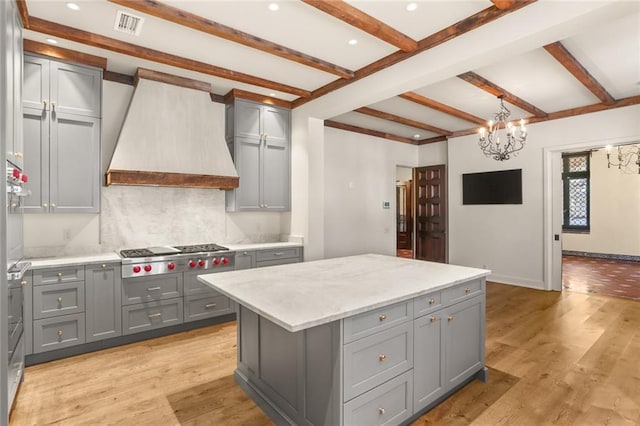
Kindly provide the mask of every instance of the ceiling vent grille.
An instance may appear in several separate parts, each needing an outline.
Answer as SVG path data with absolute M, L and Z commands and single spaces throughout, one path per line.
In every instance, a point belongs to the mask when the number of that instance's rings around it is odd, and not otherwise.
M 144 18 L 130 14 L 126 12 L 119 10 L 117 13 L 114 28 L 115 30 L 138 36 L 140 34 L 144 20 Z

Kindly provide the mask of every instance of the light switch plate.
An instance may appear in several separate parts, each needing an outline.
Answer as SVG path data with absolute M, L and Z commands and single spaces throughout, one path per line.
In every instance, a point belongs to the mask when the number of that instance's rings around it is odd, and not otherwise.
M 386 209 L 390 209 L 390 201 L 383 201 L 383 208 Z

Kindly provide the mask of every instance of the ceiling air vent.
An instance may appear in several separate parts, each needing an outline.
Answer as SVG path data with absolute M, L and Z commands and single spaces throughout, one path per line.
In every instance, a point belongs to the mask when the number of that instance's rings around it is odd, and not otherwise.
M 140 34 L 144 20 L 144 18 L 130 14 L 126 12 L 119 10 L 117 13 L 114 28 L 115 30 L 138 36 Z

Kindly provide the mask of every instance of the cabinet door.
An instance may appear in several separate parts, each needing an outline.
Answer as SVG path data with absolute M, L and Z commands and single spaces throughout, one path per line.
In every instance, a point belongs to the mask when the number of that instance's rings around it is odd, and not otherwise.
M 279 141 L 283 144 L 289 140 L 290 115 L 290 111 L 285 109 L 268 106 L 262 106 L 262 130 L 263 136 L 273 141 Z
M 236 151 L 235 163 L 240 179 L 239 186 L 236 191 L 236 207 L 238 210 L 247 209 L 260 209 L 261 204 L 260 193 L 260 153 L 261 143 L 260 139 L 238 137 L 235 139 Z
M 50 129 L 50 206 L 52 212 L 71 212 L 94 213 L 99 211 L 100 120 L 95 118 L 52 112 L 52 117 Z
M 418 318 L 414 322 L 414 410 L 419 411 L 440 397 L 445 392 L 445 372 L 443 366 L 444 357 L 443 334 L 443 318 L 446 322 L 446 316 L 443 317 L 443 311 L 437 311 L 432 314 Z
M 75 65 L 52 61 L 50 68 L 50 84 L 51 110 L 63 114 L 72 114 L 93 117 L 100 117 L 101 103 L 101 72 L 98 70 Z
M 13 52 L 13 109 L 13 155 L 6 159 L 12 162 L 18 167 L 23 168 L 24 154 L 22 124 L 22 83 L 23 79 L 22 70 L 23 66 L 22 45 L 22 26 L 21 21 L 17 13 L 13 17 L 13 44 L 12 48 Z
M 280 211 L 289 209 L 290 181 L 290 158 L 289 143 L 287 139 L 272 138 L 270 135 L 265 137 L 263 152 L 263 162 L 262 188 L 263 194 L 262 201 L 263 207 L 267 209 Z
M 86 341 L 90 342 L 122 335 L 121 310 L 122 285 L 121 278 L 121 268 L 119 264 L 104 264 L 102 265 L 87 266 L 85 275 L 86 279 L 86 305 L 85 309 L 86 319 Z
M 261 124 L 262 105 L 256 103 L 237 100 L 235 103 L 235 108 L 234 112 L 235 118 L 235 136 L 237 137 L 261 139 L 263 131 Z
M 26 191 L 31 193 L 23 199 L 23 211 L 30 213 L 40 213 L 49 211 L 49 112 L 40 108 L 38 109 L 24 108 L 23 118 L 24 149 L 25 153 L 24 170 L 29 178 L 28 182 L 24 185 Z
M 50 61 L 39 57 L 24 55 L 23 84 L 23 107 L 44 110 L 48 110 L 50 105 L 49 90 Z
M 236 253 L 235 260 L 235 270 L 251 269 L 255 267 L 255 252 L 249 251 L 241 251 Z
M 460 384 L 477 372 L 483 367 L 484 353 L 484 324 L 485 300 L 483 295 L 465 301 L 452 306 L 445 310 L 446 317 L 442 321 L 446 321 L 445 338 L 445 351 L 446 355 L 445 366 L 447 385 L 448 390 Z

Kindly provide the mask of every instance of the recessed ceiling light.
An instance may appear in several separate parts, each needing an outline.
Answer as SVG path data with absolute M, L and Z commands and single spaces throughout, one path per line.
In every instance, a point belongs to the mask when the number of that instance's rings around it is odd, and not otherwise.
M 421 135 L 419 134 L 414 134 L 413 137 L 415 139 L 417 139 L 421 137 Z
M 65 5 L 70 9 L 76 11 L 80 9 L 80 7 L 75 3 L 70 2 Z
M 267 7 L 272 11 L 278 11 L 279 9 L 279 5 L 276 3 L 272 3 Z
M 358 43 L 359 42 L 355 39 L 352 39 L 348 41 L 348 44 L 351 45 L 357 45 Z
M 56 44 L 58 43 L 57 40 L 51 38 L 47 38 L 46 41 L 51 44 Z
M 413 2 L 407 4 L 406 9 L 408 11 L 414 11 L 416 10 L 418 6 L 417 3 Z

